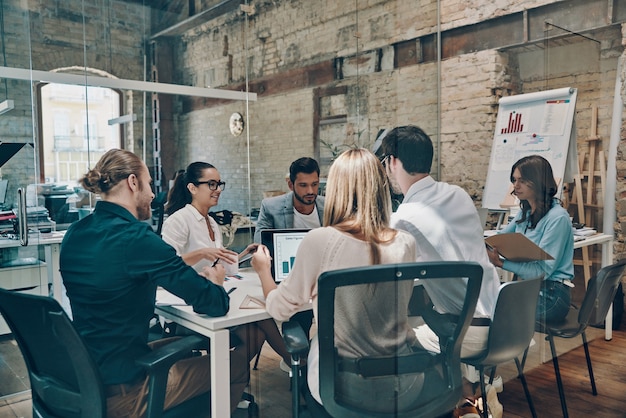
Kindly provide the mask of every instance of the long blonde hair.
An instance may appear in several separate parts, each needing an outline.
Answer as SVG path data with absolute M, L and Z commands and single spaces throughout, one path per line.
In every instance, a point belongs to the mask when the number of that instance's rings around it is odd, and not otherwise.
M 392 211 L 389 183 L 383 166 L 373 153 L 366 149 L 360 148 L 351 148 L 342 153 L 331 166 L 327 182 L 323 226 L 332 226 L 340 230 L 357 236 L 370 243 L 372 264 L 376 264 L 380 262 L 379 244 L 391 240 L 395 235 L 395 231 L 389 228 L 389 224 Z

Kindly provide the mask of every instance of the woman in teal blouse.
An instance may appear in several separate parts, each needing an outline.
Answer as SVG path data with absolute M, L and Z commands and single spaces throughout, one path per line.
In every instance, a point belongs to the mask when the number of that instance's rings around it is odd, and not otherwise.
M 521 209 L 512 221 L 502 229 L 500 233 L 518 232 L 523 234 L 555 259 L 551 260 L 520 262 L 514 262 L 500 258 L 496 249 L 488 250 L 490 261 L 496 266 L 512 272 L 522 279 L 527 279 L 543 276 L 544 280 L 541 290 L 537 308 L 537 319 L 548 321 L 557 321 L 563 319 L 568 313 L 571 300 L 570 288 L 574 286 L 571 282 L 574 276 L 573 257 L 573 237 L 571 221 L 568 212 L 561 205 L 559 199 L 555 198 L 557 186 L 550 163 L 544 158 L 537 155 L 531 155 L 518 160 L 511 169 L 510 180 L 514 187 L 512 194 L 519 198 Z

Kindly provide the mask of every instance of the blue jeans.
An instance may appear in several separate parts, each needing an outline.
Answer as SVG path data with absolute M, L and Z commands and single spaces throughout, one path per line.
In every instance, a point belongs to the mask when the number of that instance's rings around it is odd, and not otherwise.
M 571 300 L 571 296 L 570 287 L 558 282 L 550 280 L 544 280 L 541 287 L 536 312 L 536 319 L 541 321 L 550 322 L 563 320 L 567 315 L 569 311 Z

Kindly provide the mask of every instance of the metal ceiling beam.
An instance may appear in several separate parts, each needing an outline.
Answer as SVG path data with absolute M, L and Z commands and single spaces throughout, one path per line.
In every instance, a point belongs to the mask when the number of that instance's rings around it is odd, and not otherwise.
M 90 75 L 83 75 L 24 69 L 0 66 L 0 78 L 14 79 L 23 80 L 31 82 L 36 81 L 85 86 L 101 87 L 124 90 L 131 90 L 160 93 L 165 94 L 200 97 L 229 100 L 250 101 L 256 101 L 257 97 L 256 93 L 209 88 L 205 88 L 172 84 L 150 82 L 102 77 Z

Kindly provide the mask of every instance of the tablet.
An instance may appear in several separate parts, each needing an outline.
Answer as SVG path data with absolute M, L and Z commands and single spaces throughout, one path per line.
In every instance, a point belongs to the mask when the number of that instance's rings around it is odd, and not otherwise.
M 272 258 L 271 269 L 275 282 L 279 283 L 285 279 L 289 274 L 294 265 L 297 251 L 300 243 L 306 234 L 311 229 L 267 229 L 261 231 L 261 243 L 267 247 Z

